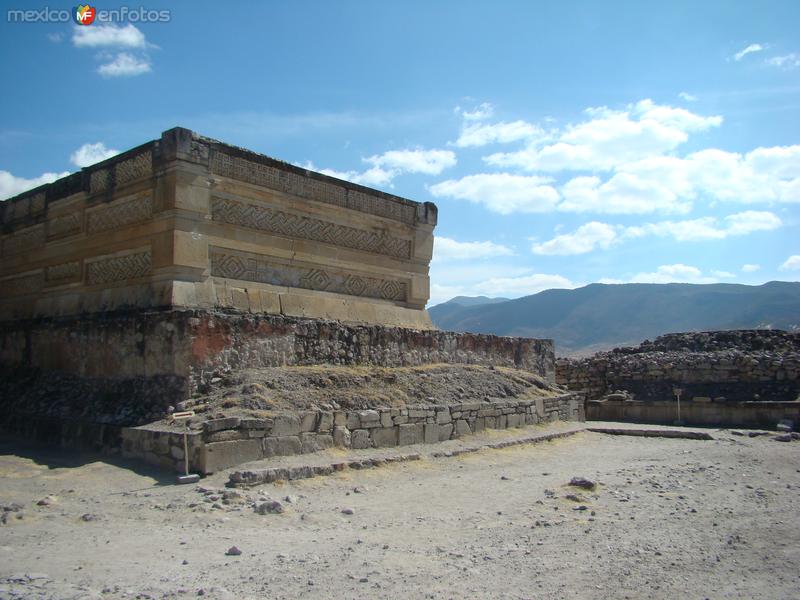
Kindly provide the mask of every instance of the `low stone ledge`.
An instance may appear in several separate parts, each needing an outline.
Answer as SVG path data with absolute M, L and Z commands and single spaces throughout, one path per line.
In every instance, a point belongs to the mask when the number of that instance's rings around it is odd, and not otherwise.
M 189 472 L 209 474 L 244 463 L 272 457 L 311 453 L 334 447 L 349 449 L 387 448 L 425 443 L 431 444 L 458 438 L 487 429 L 504 429 L 557 421 L 585 421 L 584 401 L 580 394 L 569 393 L 560 396 L 508 401 L 429 406 L 425 405 L 355 411 L 308 411 L 301 413 L 280 413 L 267 418 L 227 417 L 206 421 L 200 429 L 181 429 L 160 423 L 124 428 L 88 423 L 66 423 L 57 419 L 6 419 L 6 423 L 16 422 L 11 428 L 23 432 L 36 428 L 49 433 L 49 441 L 59 440 L 68 445 L 75 439 L 90 441 L 93 449 L 141 460 L 165 470 L 181 473 L 186 469 L 187 449 Z
M 611 428 L 606 428 L 588 427 L 587 431 L 611 435 L 643 437 L 655 437 L 677 439 L 704 440 L 706 441 L 715 439 L 711 435 L 705 432 L 701 432 L 686 430 L 665 430 L 643 429 Z
M 585 421 L 584 399 L 578 393 L 569 393 L 560 396 L 484 403 L 462 403 L 450 405 L 416 406 L 349 411 L 323 412 L 308 412 L 301 414 L 282 414 L 273 416 L 273 429 L 261 438 L 260 457 L 252 440 L 226 441 L 231 446 L 222 446 L 212 460 L 207 460 L 199 465 L 201 472 L 207 474 L 245 462 L 249 460 L 315 452 L 333 447 L 358 450 L 374 448 L 387 448 L 425 443 L 431 444 L 459 438 L 486 429 L 519 428 L 534 424 L 558 421 Z M 310 428 L 311 423 L 315 424 L 315 431 L 297 431 Z M 330 431 L 331 423 L 343 423 Z M 206 441 L 218 440 L 206 434 Z M 241 449 L 234 449 L 234 443 L 242 444 Z M 395 423 L 399 416 L 405 422 Z
M 252 487 L 277 481 L 284 481 L 311 478 L 317 476 L 325 476 L 348 469 L 360 470 L 361 469 L 381 467 L 393 463 L 420 460 L 421 456 L 418 452 L 393 456 L 352 460 L 344 462 L 339 462 L 322 465 L 291 467 L 279 467 L 257 470 L 234 471 L 229 477 L 227 487 Z
M 702 402 L 682 401 L 680 405 L 680 418 L 687 425 L 764 428 L 772 429 L 782 420 L 787 419 L 800 422 L 800 401 L 780 402 L 761 401 L 745 402 Z M 671 425 L 678 419 L 677 401 L 651 401 L 589 400 L 586 404 L 586 416 L 589 421 L 624 421 Z
M 419 460 L 424 457 L 419 453 L 409 453 L 367 458 L 362 458 L 346 461 L 320 465 L 309 465 L 298 467 L 280 467 L 252 470 L 238 470 L 231 473 L 226 486 L 236 488 L 247 488 L 276 482 L 329 475 L 349 469 L 357 470 L 380 467 L 393 463 Z M 426 456 L 433 459 L 450 458 L 479 451 L 485 449 L 502 449 L 516 446 L 547 442 L 575 435 L 580 430 L 574 430 L 547 434 L 537 434 L 515 439 L 484 443 L 475 446 L 431 453 Z

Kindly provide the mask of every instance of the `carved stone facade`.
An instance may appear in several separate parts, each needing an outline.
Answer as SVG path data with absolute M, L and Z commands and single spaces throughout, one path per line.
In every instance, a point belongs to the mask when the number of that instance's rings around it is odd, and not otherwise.
M 96 233 L 109 230 L 114 230 L 130 224 L 141 222 L 151 217 L 152 205 L 152 198 L 148 195 L 136 198 L 118 200 L 108 206 L 94 209 L 87 214 L 87 232 Z
M 400 221 L 413 226 L 415 221 L 416 209 L 412 203 L 385 202 L 377 196 L 328 181 L 315 180 L 301 174 L 258 162 L 216 151 L 212 154 L 211 171 L 216 174 L 295 195 L 304 198 Z
M 163 133 L 160 138 L 0 204 L 0 320 L 69 315 L 129 308 L 173 307 L 229 309 L 428 329 L 433 327 L 424 308 L 429 296 L 428 272 L 437 210 L 431 203 L 422 204 L 316 173 L 177 128 Z
M 152 256 L 150 250 L 119 256 L 104 257 L 88 263 L 86 281 L 87 285 L 96 285 L 119 281 L 134 280 L 149 275 L 152 268 Z
M 263 206 L 222 198 L 214 197 L 212 201 L 212 217 L 216 221 L 267 231 L 286 236 L 323 242 L 369 252 L 406 259 L 411 257 L 411 240 L 395 238 L 384 231 L 374 232 L 333 223 L 323 220 L 290 213 L 267 206 Z
M 58 284 L 70 281 L 80 280 L 81 276 L 81 261 L 72 261 L 70 262 L 49 266 L 46 271 L 46 279 L 49 284 Z
M 318 291 L 333 292 L 355 296 L 400 301 L 406 301 L 406 284 L 397 280 L 376 278 L 344 272 L 339 272 L 317 268 L 276 263 L 267 256 L 239 252 L 211 247 L 211 275 L 220 277 Z

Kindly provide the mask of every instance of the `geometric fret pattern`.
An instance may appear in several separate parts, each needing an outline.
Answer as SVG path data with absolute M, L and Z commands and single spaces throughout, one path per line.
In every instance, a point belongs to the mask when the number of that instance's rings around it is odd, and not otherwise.
M 87 229 L 90 234 L 109 230 L 148 219 L 152 213 L 152 198 L 148 195 L 121 202 L 116 201 L 107 207 L 89 212 L 87 216 Z
M 131 181 L 145 177 L 152 174 L 152 156 L 149 150 L 138 155 L 120 162 L 115 165 L 115 186 L 119 186 Z
M 64 236 L 76 233 L 80 231 L 81 227 L 81 212 L 73 212 L 60 217 L 51 217 L 48 222 L 48 237 L 52 238 Z
M 97 192 L 105 191 L 110 187 L 111 179 L 111 174 L 108 168 L 93 171 L 90 176 L 90 193 L 94 194 Z
M 220 248 L 211 247 L 211 276 L 320 291 L 326 291 L 356 296 L 398 301 L 405 301 L 407 297 L 407 284 L 396 280 L 384 279 L 325 269 L 304 267 L 279 263 L 272 257 Z
M 18 231 L 7 237 L 3 242 L 3 255 L 8 256 L 15 254 L 19 254 L 40 247 L 44 244 L 44 230 L 43 226 L 39 225 Z
M 212 201 L 212 216 L 215 221 L 251 228 L 296 238 L 307 239 L 400 258 L 411 258 L 411 241 L 394 237 L 384 232 L 378 233 L 332 223 L 308 217 L 295 215 L 272 208 L 215 197 Z
M 107 258 L 87 263 L 86 272 L 87 284 L 93 285 L 138 278 L 148 275 L 151 271 L 152 265 L 151 251 L 149 249 L 139 253 Z
M 209 167 L 213 173 L 223 176 L 276 190 L 301 197 L 395 220 L 411 225 L 415 224 L 416 212 L 415 205 L 379 197 L 373 194 L 349 189 L 333 183 L 310 178 L 263 164 L 226 154 L 216 149 L 212 154 Z
M 66 281 L 80 279 L 81 271 L 81 263 L 78 261 L 73 261 L 71 262 L 63 263 L 46 267 L 46 278 L 48 282 L 56 282 L 60 283 Z

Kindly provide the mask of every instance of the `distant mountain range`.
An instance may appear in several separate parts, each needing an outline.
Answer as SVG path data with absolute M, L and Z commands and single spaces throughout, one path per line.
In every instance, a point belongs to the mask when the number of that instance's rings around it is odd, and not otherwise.
M 725 329 L 767 328 L 791 330 L 800 329 L 800 282 L 770 282 L 759 286 L 732 284 L 593 284 L 573 290 L 547 290 L 533 295 L 512 300 L 497 298 L 459 296 L 427 310 L 433 321 L 440 329 L 555 339 L 557 355 L 582 355 L 622 345 L 632 345 L 665 333 Z

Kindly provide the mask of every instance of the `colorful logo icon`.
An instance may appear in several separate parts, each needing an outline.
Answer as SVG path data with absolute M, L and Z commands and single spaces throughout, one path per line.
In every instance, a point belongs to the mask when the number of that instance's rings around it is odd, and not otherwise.
M 90 25 L 94 22 L 96 15 L 96 9 L 87 4 L 85 5 L 79 5 L 73 9 L 74 20 L 79 25 Z

